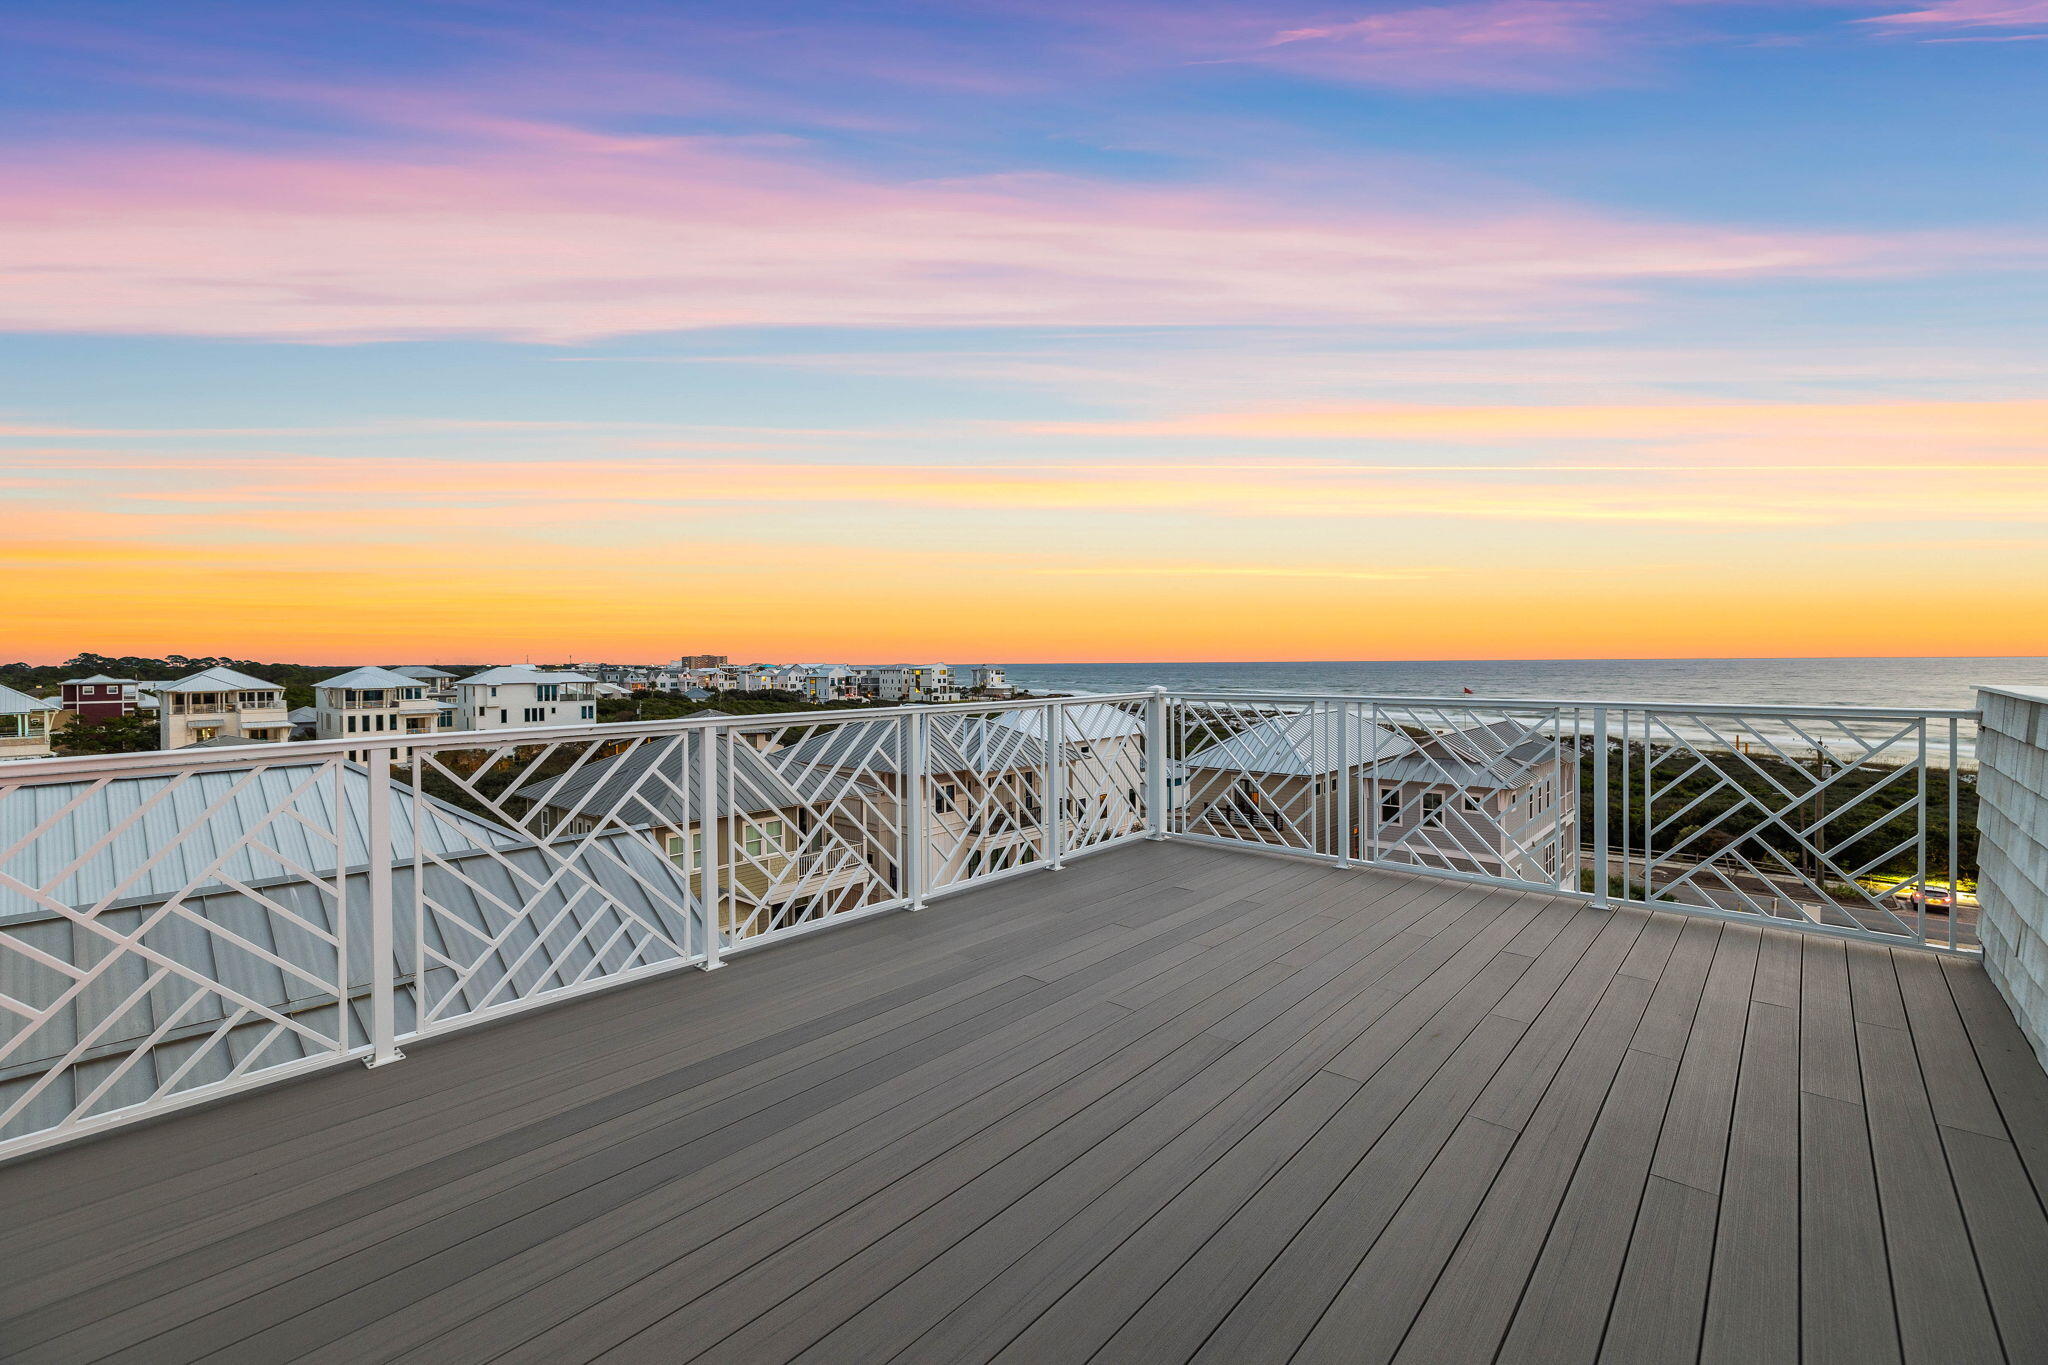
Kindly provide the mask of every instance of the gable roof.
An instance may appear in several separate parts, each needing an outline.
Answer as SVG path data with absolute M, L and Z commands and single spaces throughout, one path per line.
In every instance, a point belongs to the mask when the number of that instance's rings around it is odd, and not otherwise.
M 1383 780 L 1452 785 L 1471 789 L 1508 790 L 1520 788 L 1553 766 L 1560 757 L 1553 739 L 1511 719 L 1447 732 L 1420 741 L 1413 752 L 1380 766 L 1378 773 Z
M 217 884 L 182 896 L 175 912 L 159 913 L 167 894 L 104 909 L 95 922 L 116 934 L 131 934 L 154 918 L 149 945 L 187 970 L 150 990 L 153 961 L 129 951 L 102 965 L 87 1007 L 64 1012 L 72 1023 L 35 1030 L 0 1073 L 0 1115 L 16 1108 L 0 1138 L 39 1131 L 89 1102 L 93 1116 L 140 1102 L 164 1087 L 185 1091 L 345 1045 L 360 1048 L 369 1041 L 372 955 L 358 948 L 347 953 L 347 980 L 340 991 L 308 984 L 335 979 L 335 939 L 361 946 L 371 942 L 369 872 L 357 866 L 326 885 L 297 874 L 261 885 L 260 896 Z M 456 839 L 416 868 L 409 852 L 395 849 L 390 888 L 395 905 L 431 905 L 421 919 L 425 953 L 416 952 L 410 931 L 394 936 L 399 980 L 418 982 L 447 1017 L 535 994 L 568 983 L 701 953 L 701 922 L 685 874 L 640 834 L 623 833 L 550 846 L 523 839 L 501 848 L 461 847 Z M 10 936 L 57 959 L 75 961 L 76 925 L 45 905 L 7 921 Z M 62 983 L 24 954 L 0 954 L 0 991 L 18 1000 L 44 1003 Z M 192 996 L 194 981 L 212 981 L 305 1029 L 308 1037 L 220 994 Z M 50 1071 L 94 1019 L 107 1024 L 86 1059 Z M 396 1028 L 403 1035 L 417 1027 L 415 989 L 396 991 Z M 132 1002 L 118 1017 L 98 999 Z M 453 816 L 439 806 L 432 827 Z M 394 817 L 394 835 L 413 822 Z M 508 925 L 507 905 L 524 912 Z M 223 929 L 256 946 L 250 952 Z
M 421 680 L 393 670 L 367 665 L 314 684 L 317 688 L 361 690 L 419 687 Z
M 338 777 L 317 761 L 303 760 L 112 778 L 99 785 L 94 779 L 22 784 L 0 793 L 0 851 L 0 873 L 71 905 L 90 905 L 118 892 L 118 900 L 168 896 L 191 884 L 206 885 L 229 879 L 243 884 L 309 873 L 320 875 L 367 861 L 368 769 L 341 763 Z M 435 853 L 524 842 L 517 832 L 395 783 L 390 831 L 394 860 L 411 861 L 415 826 L 421 827 L 422 847 Z M 0 885 L 0 923 L 39 906 L 33 898 Z M 415 818 L 415 803 L 425 801 L 438 815 L 433 819 Z M 339 860 L 333 836 L 338 832 L 342 843 Z
M 426 681 L 452 679 L 456 676 L 450 672 L 427 666 L 402 666 L 392 668 L 391 671 L 416 680 Z
M 1142 717 L 1112 703 L 1077 703 L 1059 708 L 1063 713 L 1058 732 L 1064 741 L 1083 741 L 1144 735 L 1146 727 Z M 1045 715 L 1053 708 L 1021 708 L 1003 712 L 993 717 L 992 723 L 1040 736 L 1046 733 Z
M 463 685 L 495 685 L 540 683 L 591 682 L 595 680 L 579 673 L 547 671 L 524 665 L 510 665 L 488 669 L 460 680 Z
M 515 790 L 511 795 L 556 809 L 634 825 L 694 823 L 700 736 L 687 734 L 655 738 L 616 755 L 586 763 L 568 775 L 540 780 Z M 721 751 L 717 799 L 720 817 L 800 807 L 807 803 L 799 784 L 749 746 L 736 744 Z M 815 792 L 821 784 L 804 779 L 802 788 Z
M 111 683 L 133 685 L 136 680 L 130 679 L 115 678 L 104 674 L 96 674 L 87 677 L 64 679 L 62 685 Z
M 282 691 L 282 685 L 265 681 L 225 667 L 213 667 L 161 686 L 157 689 L 161 692 L 182 692 L 199 693 L 250 690 Z
M 1414 751 L 1415 742 L 1347 710 L 1339 712 L 1318 709 L 1273 716 L 1188 754 L 1183 761 L 1186 767 L 1262 774 L 1302 776 L 1326 774 L 1338 770 L 1340 748 L 1355 767 Z
M 0 714 L 24 714 L 61 709 L 59 702 L 33 697 L 4 685 L 0 685 Z
M 965 772 L 990 773 L 1043 766 L 1046 751 L 1040 737 L 983 717 L 941 713 L 930 716 L 929 727 L 932 754 L 928 771 L 935 774 Z M 903 729 L 893 719 L 837 723 L 768 756 L 780 770 L 831 768 L 846 771 L 885 773 L 904 772 Z

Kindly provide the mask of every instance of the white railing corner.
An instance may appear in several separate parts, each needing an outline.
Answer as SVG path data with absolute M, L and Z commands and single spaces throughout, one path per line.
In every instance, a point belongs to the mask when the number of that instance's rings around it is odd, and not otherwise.
M 1162 686 L 1150 688 L 1146 704 L 1146 808 L 1149 840 L 1158 841 L 1168 838 L 1169 823 L 1169 699 L 1167 689 Z

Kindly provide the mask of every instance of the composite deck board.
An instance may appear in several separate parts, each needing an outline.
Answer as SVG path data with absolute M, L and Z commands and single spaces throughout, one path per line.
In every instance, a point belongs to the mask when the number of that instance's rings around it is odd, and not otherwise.
M 2048 1078 L 1975 964 L 1767 928 L 1195 844 L 1136 844 L 761 950 L 419 1044 L 400 1067 L 337 1070 L 0 1167 L 11 1273 L 0 1281 L 0 1358 L 22 1361 L 1084 1361 L 2033 1361 L 2048 1354 Z

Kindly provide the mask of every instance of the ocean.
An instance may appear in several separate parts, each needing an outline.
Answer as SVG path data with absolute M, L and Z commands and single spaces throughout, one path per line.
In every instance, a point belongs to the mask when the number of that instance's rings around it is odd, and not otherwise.
M 1468 688 L 1479 697 L 1781 705 L 1828 705 L 1918 708 L 1970 708 L 1976 705 L 1975 688 L 1983 683 L 2048 687 L 2048 656 L 1895 658 L 1242 662 L 1018 664 L 1006 667 L 1010 682 L 1031 692 L 1125 692 L 1158 685 L 1188 691 L 1327 692 L 1364 695 L 1459 697 Z

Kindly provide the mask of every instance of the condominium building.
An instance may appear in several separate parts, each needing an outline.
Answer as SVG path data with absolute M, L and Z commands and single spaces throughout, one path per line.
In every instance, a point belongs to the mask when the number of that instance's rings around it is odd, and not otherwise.
M 60 708 L 56 702 L 34 697 L 0 684 L 0 760 L 47 757 L 52 753 L 50 739 L 52 724 Z
M 212 667 L 160 687 L 158 712 L 160 748 L 175 749 L 222 737 L 238 737 L 260 742 L 285 742 L 291 738 L 292 724 L 281 686 L 225 667 Z
M 536 669 L 530 666 L 516 665 L 489 669 L 458 682 L 458 727 L 465 730 L 515 728 L 578 723 L 595 720 L 595 681 L 582 673 Z
M 442 704 L 429 695 L 427 681 L 392 669 L 365 666 L 315 684 L 315 728 L 318 739 L 346 738 L 364 734 L 428 734 L 442 728 Z

